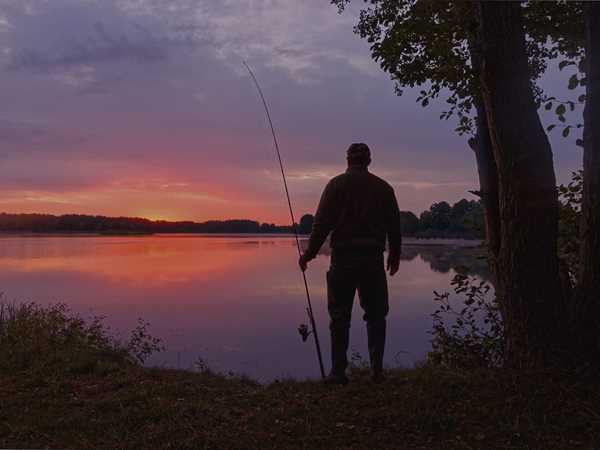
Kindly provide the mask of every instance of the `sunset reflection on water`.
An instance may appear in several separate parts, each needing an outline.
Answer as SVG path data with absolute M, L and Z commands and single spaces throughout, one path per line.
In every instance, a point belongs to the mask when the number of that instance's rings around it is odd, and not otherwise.
M 290 376 L 301 378 L 318 375 L 312 343 L 302 343 L 295 328 L 302 322 L 306 322 L 304 287 L 296 264 L 297 252 L 293 238 L 282 236 L 233 236 L 159 235 L 158 236 L 0 237 L 0 289 L 6 299 L 34 301 L 41 303 L 61 301 L 83 315 L 104 315 L 108 324 L 115 330 L 124 334 L 135 325 L 139 317 L 150 322 L 152 333 L 164 339 L 166 351 L 153 357 L 152 364 L 189 368 L 199 357 L 215 370 L 242 373 L 264 380 Z M 474 257 L 475 251 L 458 245 L 419 245 L 407 240 L 398 275 L 390 279 L 390 298 L 389 335 L 385 361 L 390 365 L 409 365 L 424 357 L 429 347 L 430 315 L 433 311 L 432 290 L 447 290 L 455 268 L 466 265 L 484 270 Z M 329 353 L 325 276 L 329 257 L 322 253 L 310 266 L 307 275 L 326 359 Z M 351 347 L 366 357 L 366 335 L 359 308 L 356 303 L 352 329 Z

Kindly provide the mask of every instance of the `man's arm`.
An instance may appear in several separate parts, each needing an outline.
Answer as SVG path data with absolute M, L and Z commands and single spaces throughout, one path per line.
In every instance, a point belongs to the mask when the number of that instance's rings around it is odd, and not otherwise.
M 397 271 L 399 267 L 402 239 L 401 235 L 400 212 L 394 191 L 393 189 L 390 189 L 388 196 L 389 196 L 386 209 L 386 225 L 389 249 L 388 262 L 388 268 L 390 275 L 394 275 Z
M 331 231 L 335 220 L 335 202 L 334 198 L 335 190 L 331 180 L 325 188 L 323 192 L 316 212 L 310 237 L 308 247 L 300 259 L 299 263 L 302 269 L 305 270 L 307 262 L 315 258 L 324 242 Z

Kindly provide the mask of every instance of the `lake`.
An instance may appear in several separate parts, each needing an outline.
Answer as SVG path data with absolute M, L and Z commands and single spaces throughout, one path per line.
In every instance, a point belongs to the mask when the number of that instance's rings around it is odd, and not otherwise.
M 151 323 L 151 334 L 163 338 L 166 350 L 152 357 L 150 364 L 191 369 L 199 358 L 215 371 L 242 373 L 263 381 L 289 377 L 302 379 L 319 375 L 312 338 L 304 344 L 297 331 L 299 323 L 307 323 L 304 288 L 298 266 L 294 237 L 257 235 L 54 236 L 5 236 L 0 237 L 0 288 L 5 300 L 30 301 L 41 303 L 64 302 L 82 316 L 103 315 L 114 332 L 126 336 L 140 317 Z M 431 314 L 435 308 L 432 291 L 447 291 L 457 268 L 464 267 L 484 276 L 486 270 L 476 241 L 405 240 L 400 268 L 397 275 L 388 279 L 390 287 L 390 313 L 388 317 L 388 340 L 385 363 L 390 366 L 409 366 L 423 359 L 430 347 Z M 325 274 L 330 259 L 326 246 L 309 267 L 307 276 L 327 369 L 329 365 L 329 345 Z M 356 300 L 351 331 L 351 350 L 367 358 L 366 333 L 360 308 Z

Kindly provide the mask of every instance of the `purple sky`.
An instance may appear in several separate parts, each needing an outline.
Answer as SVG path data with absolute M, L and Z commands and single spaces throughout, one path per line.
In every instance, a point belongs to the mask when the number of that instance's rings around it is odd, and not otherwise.
M 198 220 L 243 217 L 280 222 L 287 222 L 286 207 L 272 143 L 258 96 L 241 62 L 244 58 L 253 66 L 269 102 L 288 171 L 291 191 L 298 214 L 313 211 L 326 180 L 344 169 L 345 150 L 350 142 L 366 141 L 374 152 L 372 170 L 394 185 L 401 208 L 418 213 L 435 201 L 471 198 L 467 191 L 478 187 L 474 159 L 463 138 L 452 132 L 456 124 L 438 120 L 445 103 L 439 102 L 423 110 L 415 101 L 415 92 L 407 90 L 402 98 L 395 96 L 391 80 L 370 57 L 368 45 L 352 33 L 357 9 L 339 15 L 336 8 L 321 0 L 0 0 L 0 212 L 90 213 Z M 559 182 L 565 182 L 581 163 L 581 151 L 574 144 L 577 134 L 563 140 L 556 130 L 550 134 Z M 569 71 L 560 72 L 553 67 L 542 82 L 550 95 L 576 97 L 565 89 Z

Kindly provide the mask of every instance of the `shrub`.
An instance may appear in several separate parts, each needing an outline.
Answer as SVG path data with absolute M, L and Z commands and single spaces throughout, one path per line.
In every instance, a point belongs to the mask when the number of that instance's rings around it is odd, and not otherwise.
M 440 293 L 434 291 L 434 300 L 439 303 L 438 309 L 433 313 L 432 350 L 428 356 L 428 361 L 434 364 L 452 367 L 468 368 L 479 367 L 497 367 L 501 365 L 503 360 L 503 325 L 498 305 L 495 296 L 491 291 L 491 286 L 486 282 L 464 274 L 457 274 L 451 282 L 454 292 L 460 299 L 461 309 L 456 309 L 450 299 L 450 292 Z
M 65 372 L 70 373 L 105 372 L 116 370 L 123 367 L 141 364 L 151 354 L 161 349 L 160 340 L 149 335 L 147 323 L 140 321 L 128 341 L 122 342 L 110 335 L 108 327 L 104 325 L 102 317 L 94 317 L 87 321 L 70 311 L 67 305 L 60 303 L 43 307 L 34 303 L 2 303 L 0 305 L 0 373 L 17 373 L 21 371 Z

